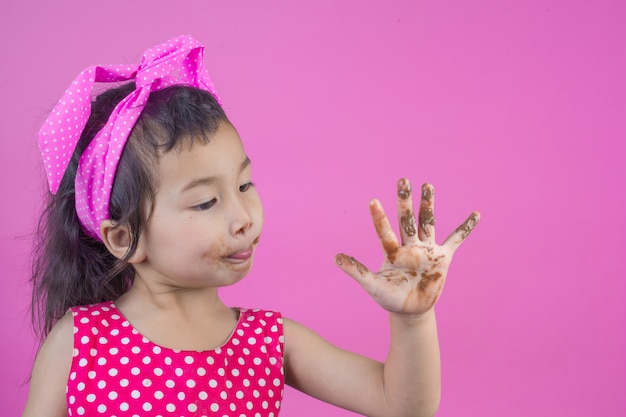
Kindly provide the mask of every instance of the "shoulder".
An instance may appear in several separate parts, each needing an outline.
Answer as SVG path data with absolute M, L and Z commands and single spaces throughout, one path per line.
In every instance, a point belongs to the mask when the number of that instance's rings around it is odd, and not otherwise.
M 266 319 L 270 319 L 274 320 L 281 319 L 282 321 L 282 315 L 279 311 L 270 310 L 255 308 L 254 309 L 248 308 L 238 308 L 238 309 L 243 317 L 252 317 L 261 319 L 265 318 Z
M 271 310 L 255 309 L 251 309 L 239 308 L 240 316 L 238 328 L 239 329 L 236 333 L 249 331 L 259 335 L 264 335 L 266 341 L 276 339 L 282 347 L 284 341 L 284 330 L 283 326 L 284 322 L 281 312 Z
M 70 370 L 73 354 L 73 337 L 74 329 L 72 312 L 68 312 L 58 321 L 47 336 L 38 353 L 32 371 L 28 399 L 23 416 L 49 416 L 66 415 L 65 394 L 65 389 Z
M 248 327 L 253 324 L 257 327 L 268 328 L 275 332 L 278 331 L 283 334 L 283 317 L 281 313 L 277 311 L 260 309 L 253 309 L 239 308 L 240 316 L 240 320 L 239 320 L 244 327 Z
M 106 301 L 108 302 L 96 303 L 98 304 L 85 305 L 73 307 L 69 310 L 72 316 L 91 316 L 108 315 L 116 313 L 118 311 L 114 303 L 115 302 Z
M 94 332 L 93 328 L 98 328 L 103 326 L 107 327 L 111 322 L 122 321 L 123 317 L 113 302 L 104 302 L 96 304 L 72 307 L 69 312 L 73 318 L 75 330 L 75 333 Z
M 46 338 L 38 354 L 38 359 L 46 359 L 52 356 L 57 358 L 68 356 L 71 358 L 73 345 L 74 323 L 72 311 L 68 311 L 54 326 Z

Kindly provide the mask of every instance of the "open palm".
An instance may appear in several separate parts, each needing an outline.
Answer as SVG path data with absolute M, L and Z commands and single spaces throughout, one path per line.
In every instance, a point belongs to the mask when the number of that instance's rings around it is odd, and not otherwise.
M 401 241 L 397 238 L 379 201 L 374 199 L 370 204 L 371 216 L 378 236 L 385 253 L 385 261 L 377 273 L 372 272 L 353 257 L 342 254 L 336 256 L 335 261 L 341 269 L 360 283 L 367 292 L 386 310 L 391 312 L 421 315 L 432 308 L 442 293 L 450 263 L 454 253 L 479 221 L 480 216 L 478 212 L 473 212 L 440 246 L 435 241 L 434 198 L 434 188 L 429 184 L 422 185 L 418 219 L 415 218 L 409 180 L 402 178 L 398 183 L 398 212 Z

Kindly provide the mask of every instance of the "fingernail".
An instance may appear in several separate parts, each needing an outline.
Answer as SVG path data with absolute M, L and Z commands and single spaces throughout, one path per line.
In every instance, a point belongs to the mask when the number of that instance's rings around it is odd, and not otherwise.
M 422 198 L 426 200 L 431 200 L 434 195 L 434 188 L 429 184 L 424 184 L 422 187 Z
M 403 200 L 410 198 L 411 194 L 411 189 L 410 184 L 406 178 L 403 178 L 398 181 L 398 197 Z

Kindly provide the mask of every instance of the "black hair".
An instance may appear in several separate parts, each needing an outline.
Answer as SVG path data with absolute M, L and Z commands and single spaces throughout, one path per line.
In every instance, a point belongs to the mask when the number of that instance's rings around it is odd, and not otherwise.
M 136 251 L 140 234 L 151 214 L 156 188 L 155 170 L 160 156 L 187 143 L 199 140 L 207 143 L 223 122 L 228 122 L 226 114 L 214 96 L 209 92 L 189 86 L 171 86 L 152 93 L 129 137 L 118 165 L 110 199 L 110 218 L 115 224 L 128 226 L 130 237 L 129 250 L 121 260 L 110 253 L 104 244 L 86 234 L 80 224 L 76 213 L 74 184 L 79 158 L 96 134 L 105 124 L 116 105 L 136 88 L 133 82 L 103 92 L 93 101 L 89 118 L 56 194 L 49 194 L 48 202 L 37 226 L 35 244 L 33 249 L 31 281 L 33 285 L 32 314 L 34 328 L 42 338 L 47 335 L 55 323 L 71 307 L 115 300 L 127 291 L 133 283 L 134 269 L 128 261 Z

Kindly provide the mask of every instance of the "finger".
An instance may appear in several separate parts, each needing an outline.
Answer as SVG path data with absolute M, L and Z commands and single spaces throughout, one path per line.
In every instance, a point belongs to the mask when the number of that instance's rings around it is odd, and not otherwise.
M 458 248 L 469 235 L 478 223 L 480 219 L 480 212 L 472 212 L 468 218 L 452 233 L 450 235 L 443 244 L 442 246 L 446 246 L 450 248 L 454 253 Z
M 434 205 L 434 187 L 430 184 L 427 183 L 422 185 L 419 213 L 419 217 L 418 236 L 420 240 L 426 243 L 435 243 L 435 228 Z
M 360 262 L 353 257 L 343 254 L 337 254 L 335 257 L 335 262 L 339 268 L 354 279 L 368 291 L 372 289 L 373 281 L 371 278 L 373 274 Z
M 357 280 L 360 280 L 368 275 L 371 272 L 364 265 L 353 257 L 343 254 L 337 254 L 335 257 L 335 261 L 338 266 L 345 272 Z
M 399 248 L 399 244 L 396 236 L 391 227 L 387 217 L 379 201 L 374 199 L 370 203 L 370 212 L 375 229 L 389 262 L 393 263 L 396 259 Z
M 398 204 L 398 214 L 402 244 L 404 245 L 413 243 L 417 238 L 417 227 L 414 214 L 411 193 L 412 189 L 409 180 L 405 178 L 401 178 L 398 182 L 397 186 Z

